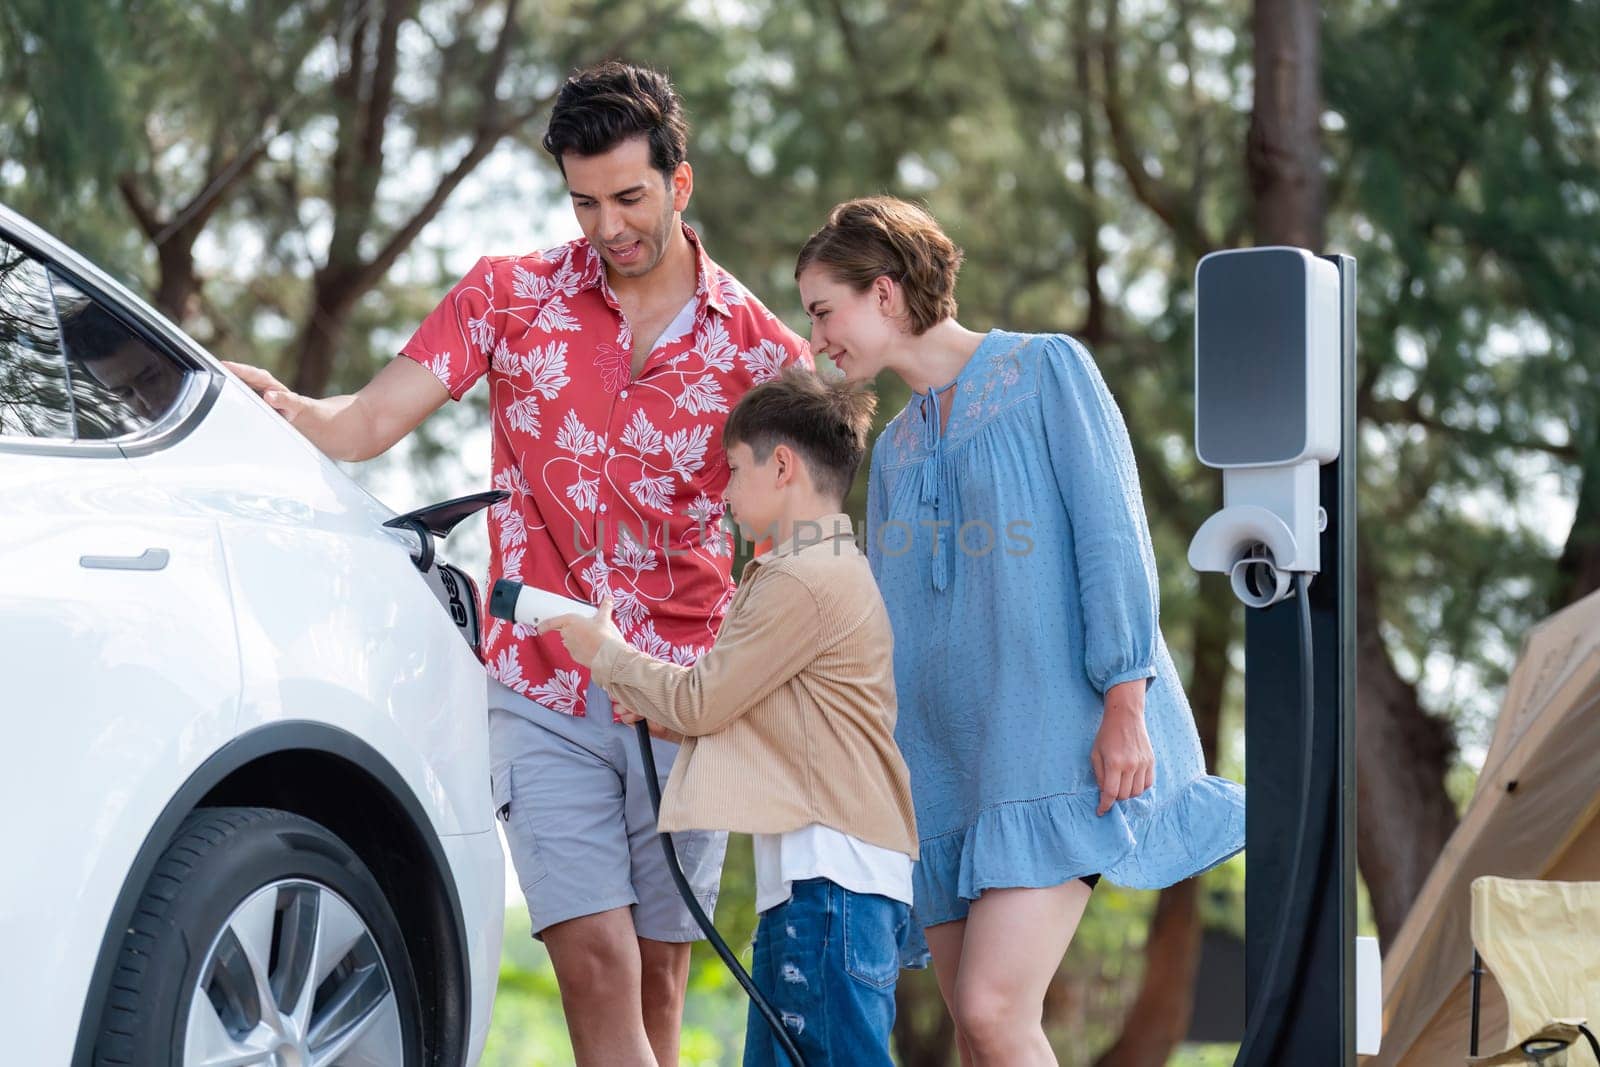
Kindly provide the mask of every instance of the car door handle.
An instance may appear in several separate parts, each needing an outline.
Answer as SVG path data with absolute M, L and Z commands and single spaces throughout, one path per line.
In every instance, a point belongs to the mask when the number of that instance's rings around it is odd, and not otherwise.
M 136 571 L 159 571 L 166 567 L 170 558 L 169 550 L 162 548 L 149 548 L 137 556 L 107 556 L 85 555 L 80 557 L 80 566 L 89 569 L 123 570 Z

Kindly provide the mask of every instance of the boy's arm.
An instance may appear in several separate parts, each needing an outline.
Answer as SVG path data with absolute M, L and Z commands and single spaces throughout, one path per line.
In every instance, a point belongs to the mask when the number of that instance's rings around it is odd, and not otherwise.
M 592 663 L 593 679 L 621 705 L 687 736 L 701 736 L 721 730 L 796 675 L 816 656 L 821 638 L 820 613 L 811 592 L 798 580 L 780 572 L 752 578 L 753 586 L 736 611 L 727 618 L 713 647 L 690 668 L 665 662 L 635 650 L 616 638 L 607 638 Z

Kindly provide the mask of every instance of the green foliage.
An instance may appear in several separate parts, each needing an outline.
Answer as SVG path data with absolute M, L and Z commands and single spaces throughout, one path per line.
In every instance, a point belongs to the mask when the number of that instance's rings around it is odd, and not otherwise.
M 1360 259 L 1363 442 L 1361 506 L 1371 554 L 1383 576 L 1384 614 L 1397 655 L 1413 677 L 1429 671 L 1447 680 L 1430 688 L 1434 704 L 1456 714 L 1467 741 L 1484 744 L 1506 668 L 1529 624 L 1545 613 L 1561 531 L 1550 531 L 1548 500 L 1571 490 L 1575 459 L 1593 441 L 1571 431 L 1597 419 L 1595 341 L 1600 332 L 1600 280 L 1594 253 L 1600 239 L 1600 87 L 1592 75 L 1600 49 L 1600 25 L 1588 3 L 1520 4 L 1480 0 L 1470 3 L 1365 4 L 1343 7 L 1331 19 L 1325 61 L 1325 92 L 1342 128 L 1331 140 L 1339 195 L 1332 217 L 1334 240 Z
M 102 184 L 109 182 L 124 147 L 123 100 L 111 68 L 121 54 L 118 44 L 126 27 L 124 5 L 85 0 L 11 0 L 0 6 L 0 160 L 25 161 L 33 170 L 28 176 L 34 186 L 57 196 L 68 194 L 85 179 Z
M 1081 933 L 1068 956 L 1060 983 L 1066 996 L 1080 1000 L 1074 1026 L 1061 1028 L 1052 1035 L 1063 1067 L 1089 1063 L 1088 1052 L 1115 1037 L 1117 997 L 1137 976 L 1137 952 L 1154 894 L 1128 892 L 1109 887 L 1098 891 Z M 560 1009 L 559 990 L 546 952 L 529 935 L 527 913 L 519 907 L 507 910 L 499 986 L 482 1067 L 564 1067 L 574 1063 Z M 696 945 L 690 976 L 681 1055 L 685 1067 L 717 1067 L 738 1062 L 743 1050 L 746 997 L 707 945 Z M 731 946 L 747 946 L 741 957 L 749 963 L 748 942 L 740 916 L 752 917 L 748 901 L 729 902 L 730 888 L 736 888 L 740 859 L 731 856 L 717 919 Z M 1209 1067 L 1231 1063 L 1235 1047 L 1186 1044 L 1171 1059 L 1172 1067 Z M 903 972 L 901 983 L 932 984 L 932 972 Z M 934 1010 L 937 993 L 931 999 L 918 997 L 914 1003 Z
M 574 1062 L 560 1006 L 559 990 L 550 961 L 540 942 L 530 938 L 528 916 L 523 908 L 507 910 L 500 976 L 493 1019 L 481 1067 L 564 1067 Z M 691 967 L 680 1054 L 683 1067 L 711 1067 L 738 1062 L 743 1046 L 746 1002 L 742 991 L 707 946 L 696 946 Z M 749 964 L 749 936 L 734 933 L 740 924 L 730 921 L 734 907 L 724 902 L 717 910 L 730 946 L 745 946 L 744 961 Z M 724 881 L 724 899 L 728 895 L 729 881 Z M 751 911 L 751 901 L 746 901 L 744 911 Z

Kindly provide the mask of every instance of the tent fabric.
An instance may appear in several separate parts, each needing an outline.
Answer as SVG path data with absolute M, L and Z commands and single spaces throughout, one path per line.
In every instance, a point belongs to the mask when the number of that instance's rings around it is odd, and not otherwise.
M 1480 1048 L 1505 1048 L 1512 1059 L 1488 1058 L 1483 1062 L 1522 1063 L 1521 1043 L 1549 1032 L 1552 1023 L 1569 1028 L 1566 1041 L 1578 1039 L 1577 1025 L 1589 1018 L 1600 1018 L 1600 882 L 1562 882 L 1512 879 L 1484 876 L 1471 882 L 1472 940 L 1499 984 L 1509 1009 L 1509 1026 L 1504 1035 L 1480 1034 Z M 1586 1042 L 1568 1050 L 1567 1067 L 1599 1067 Z
M 1543 621 L 1528 634 L 1510 681 L 1474 797 L 1435 864 L 1405 922 L 1384 953 L 1384 1032 L 1380 1053 L 1363 1059 L 1365 1067 L 1429 1067 L 1465 1061 L 1469 1045 L 1471 948 L 1470 884 L 1485 875 L 1519 879 L 1600 881 L 1600 776 L 1595 763 L 1600 750 L 1600 593 L 1592 594 Z M 1485 983 L 1483 1033 L 1503 1033 L 1506 1002 L 1493 978 Z

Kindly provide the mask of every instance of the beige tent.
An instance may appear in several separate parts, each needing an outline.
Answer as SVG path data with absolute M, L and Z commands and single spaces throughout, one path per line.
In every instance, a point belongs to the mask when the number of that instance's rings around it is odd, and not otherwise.
M 1575 881 L 1600 881 L 1600 593 L 1595 593 L 1540 623 L 1527 638 L 1510 682 L 1477 789 L 1460 825 L 1445 846 L 1406 921 L 1384 958 L 1384 1031 L 1380 1054 L 1362 1061 L 1368 1067 L 1444 1067 L 1466 1061 L 1470 1024 L 1470 883 L 1479 875 Z M 1507 1009 L 1492 976 L 1484 976 L 1480 1050 L 1504 1048 Z

